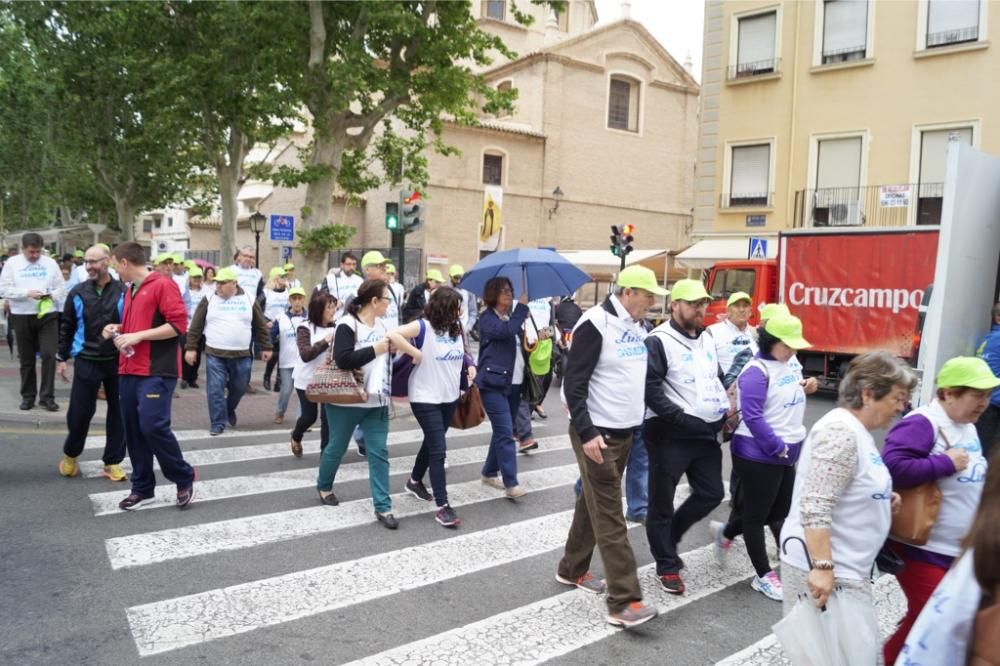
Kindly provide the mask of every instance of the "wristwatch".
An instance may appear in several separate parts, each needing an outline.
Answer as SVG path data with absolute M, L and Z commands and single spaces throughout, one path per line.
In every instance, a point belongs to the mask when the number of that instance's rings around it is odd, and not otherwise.
M 831 560 L 827 560 L 817 559 L 812 561 L 812 569 L 825 570 L 834 570 L 834 562 Z

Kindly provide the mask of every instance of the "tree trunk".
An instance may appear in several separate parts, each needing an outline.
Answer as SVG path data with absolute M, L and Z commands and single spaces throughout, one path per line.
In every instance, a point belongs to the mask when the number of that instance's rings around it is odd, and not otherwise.
M 334 128 L 327 126 L 324 131 L 316 131 L 310 165 L 322 165 L 331 169 L 328 174 L 308 183 L 305 196 L 305 206 L 301 213 L 303 230 L 315 229 L 332 223 L 332 202 L 336 185 L 336 180 L 344 147 L 340 140 L 340 136 Z M 302 270 L 297 272 L 304 285 L 315 286 L 324 277 L 327 271 L 326 255 L 321 258 L 309 257 L 303 263 Z
M 236 250 L 235 238 L 237 226 L 238 204 L 238 193 L 240 188 L 238 170 L 230 166 L 217 167 L 217 175 L 220 188 L 222 215 L 220 234 L 220 248 L 221 252 L 220 265 L 228 265 Z
M 125 197 L 115 196 L 115 203 L 118 223 L 122 233 L 122 242 L 134 240 L 134 225 L 135 213 L 133 204 Z M 150 249 L 155 256 L 156 248 Z

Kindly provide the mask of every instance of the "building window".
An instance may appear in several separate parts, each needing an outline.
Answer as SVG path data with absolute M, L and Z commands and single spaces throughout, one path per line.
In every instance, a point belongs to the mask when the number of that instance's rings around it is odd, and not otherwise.
M 172 227 L 173 225 L 173 220 L 172 216 L 167 218 L 168 222 L 168 227 Z
M 922 131 L 920 138 L 920 156 L 917 191 L 917 214 L 916 223 L 920 225 L 935 225 L 940 223 L 946 165 L 947 149 L 950 136 L 954 135 L 959 141 L 968 145 L 973 145 L 973 129 L 969 127 L 954 128 Z
M 506 80 L 497 85 L 497 90 L 503 92 L 507 92 L 512 90 L 512 83 L 510 80 Z
M 506 4 L 505 0 L 483 0 L 483 9 L 482 14 L 486 17 L 500 21 L 505 21 L 505 14 Z
M 484 154 L 483 159 L 483 183 L 489 185 L 502 185 L 503 163 L 503 158 L 501 155 L 489 154 Z
M 640 82 L 622 77 L 611 77 L 610 82 L 608 104 L 608 128 L 634 132 L 638 132 Z
M 735 146 L 731 148 L 730 186 L 728 197 L 724 198 L 723 204 L 730 207 L 743 206 L 770 206 L 770 189 L 769 185 L 771 146 L 768 142 L 764 144 Z
M 558 12 L 557 17 L 559 31 L 564 33 L 569 31 L 569 25 L 570 3 L 567 2 L 562 11 Z
M 865 59 L 867 50 L 868 16 L 868 0 L 826 0 L 823 5 L 823 34 L 822 63 L 825 64 Z
M 926 48 L 932 48 L 967 42 L 973 42 L 979 40 L 980 12 L 980 0 L 928 0 L 927 15 Z
M 153 225 L 154 223 L 152 219 L 147 218 L 143 220 L 143 233 L 150 233 L 153 229 Z
M 777 11 L 770 11 L 765 13 L 737 18 L 736 64 L 731 67 L 730 78 L 733 79 L 772 73 L 778 71 L 777 52 Z
M 854 137 L 825 139 L 817 141 L 815 191 L 813 201 L 813 226 L 854 226 L 863 224 L 863 214 L 861 204 L 861 184 L 863 141 L 861 136 Z

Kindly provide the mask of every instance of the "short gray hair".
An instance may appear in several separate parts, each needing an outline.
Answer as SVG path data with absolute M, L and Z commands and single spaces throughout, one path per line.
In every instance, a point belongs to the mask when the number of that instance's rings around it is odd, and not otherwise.
M 850 362 L 848 369 L 839 386 L 839 403 L 842 407 L 857 409 L 863 407 L 863 392 L 869 390 L 875 400 L 881 400 L 897 387 L 903 388 L 910 392 L 914 390 L 917 384 L 916 374 L 907 364 L 887 351 L 874 351 L 859 355 Z

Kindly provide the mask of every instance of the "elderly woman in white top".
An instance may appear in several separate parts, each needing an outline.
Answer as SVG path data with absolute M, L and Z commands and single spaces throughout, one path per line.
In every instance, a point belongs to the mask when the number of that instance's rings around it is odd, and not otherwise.
M 899 495 L 892 493 L 892 479 L 880 455 L 870 431 L 887 427 L 902 410 L 916 384 L 916 377 L 910 368 L 887 351 L 863 353 L 851 362 L 839 388 L 839 407 L 828 413 L 813 426 L 802 448 L 790 511 L 782 530 L 782 576 L 785 614 L 790 612 L 801 595 L 809 595 L 819 607 L 824 606 L 836 585 L 840 594 L 845 594 L 873 605 L 870 575 L 875 559 L 889 533 L 892 511 L 898 507 Z M 794 537 L 804 540 L 805 547 L 787 540 Z

